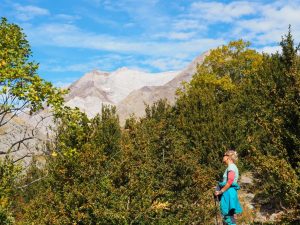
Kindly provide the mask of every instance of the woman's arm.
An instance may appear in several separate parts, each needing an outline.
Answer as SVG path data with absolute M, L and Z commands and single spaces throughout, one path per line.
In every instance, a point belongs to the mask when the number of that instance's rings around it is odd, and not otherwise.
M 227 182 L 224 187 L 221 187 L 223 188 L 219 191 L 217 191 L 216 190 L 215 195 L 219 195 L 225 192 L 232 184 L 234 180 L 235 174 L 235 172 L 233 171 L 229 171 L 227 175 Z

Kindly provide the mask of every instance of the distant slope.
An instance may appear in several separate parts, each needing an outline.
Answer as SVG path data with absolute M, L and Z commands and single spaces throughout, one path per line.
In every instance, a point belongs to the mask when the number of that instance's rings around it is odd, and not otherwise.
M 41 124 L 38 125 L 37 123 L 34 125 L 30 123 L 34 120 L 26 120 L 22 117 L 16 116 L 10 122 L 5 125 L 0 127 L 0 159 L 8 155 L 14 160 L 18 161 L 21 160 L 26 166 L 30 162 L 31 156 L 43 153 L 44 145 L 43 141 L 47 140 L 47 136 L 41 131 Z
M 99 71 L 96 70 L 86 74 L 81 78 L 69 87 L 70 93 L 66 97 L 66 105 L 73 107 L 77 107 L 86 112 L 89 117 L 92 117 L 101 112 L 102 104 L 116 105 L 125 98 L 131 92 L 139 89 L 147 85 L 163 85 L 173 79 L 179 72 L 168 72 L 151 74 L 126 68 L 121 68 L 111 73 Z
M 132 92 L 117 105 L 117 109 L 122 125 L 127 117 L 128 118 L 131 114 L 135 114 L 135 116 L 140 117 L 144 115 L 145 104 L 152 104 L 160 99 L 167 99 L 169 103 L 173 104 L 175 101 L 175 94 L 176 90 L 180 87 L 183 81 L 189 82 L 192 78 L 196 71 L 197 65 L 203 63 L 204 57 L 210 53 L 207 52 L 195 58 L 191 64 L 190 64 L 181 72 L 175 77 L 164 85 L 156 86 L 146 86 L 138 90 Z

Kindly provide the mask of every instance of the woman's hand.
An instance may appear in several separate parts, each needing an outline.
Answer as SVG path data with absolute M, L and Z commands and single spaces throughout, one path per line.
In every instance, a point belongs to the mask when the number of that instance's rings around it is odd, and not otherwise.
M 215 197 L 216 196 L 223 194 L 223 192 L 221 191 L 215 191 L 214 195 L 215 193 Z

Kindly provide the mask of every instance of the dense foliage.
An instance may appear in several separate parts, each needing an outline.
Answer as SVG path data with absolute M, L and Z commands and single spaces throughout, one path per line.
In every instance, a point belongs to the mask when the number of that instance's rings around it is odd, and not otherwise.
M 198 65 L 197 72 L 190 83 L 186 83 L 178 93 L 177 102 L 172 106 L 162 99 L 146 109 L 146 116 L 140 119 L 132 117 L 127 120 L 124 128 L 120 127 L 115 107 L 104 106 L 101 114 L 91 119 L 77 109 L 60 108 L 56 115 L 57 126 L 54 141 L 48 144 L 49 154 L 44 157 L 46 161 L 42 167 L 35 160 L 22 178 L 18 180 L 19 190 L 16 194 L 9 189 L 1 195 L 1 208 L 5 198 L 15 197 L 14 212 L 16 224 L 213 224 L 216 210 L 212 196 L 213 187 L 225 168 L 221 163 L 222 154 L 228 149 L 233 148 L 237 150 L 240 156 L 239 167 L 241 171 L 252 171 L 256 179 L 253 191 L 256 195 L 256 201 L 263 206 L 268 204 L 272 209 L 285 210 L 292 213 L 284 219 L 288 223 L 297 219 L 300 184 L 299 180 L 300 134 L 300 70 L 298 50 L 295 46 L 290 31 L 280 42 L 283 52 L 270 55 L 260 54 L 249 48 L 249 43 L 238 40 L 211 51 L 202 65 Z M 8 174 L 12 174 L 10 178 L 5 178 L 10 187 L 14 187 L 11 181 L 19 171 L 12 167 L 5 167 Z M 4 211 L 8 221 L 14 214 L 0 209 L 0 217 Z
M 1 141 L 6 138 L 9 133 L 13 130 L 10 124 L 14 124 L 15 119 L 22 113 L 32 113 L 42 109 L 46 105 L 55 108 L 60 108 L 63 102 L 63 95 L 64 91 L 54 87 L 51 83 L 44 80 L 37 75 L 38 64 L 30 60 L 31 54 L 31 50 L 25 35 L 20 27 L 14 24 L 8 23 L 7 19 L 2 18 L 0 22 L 0 129 Z M 16 187 L 16 183 L 20 175 L 21 168 L 15 163 L 25 157 L 18 155 L 21 145 L 26 146 L 26 141 L 34 138 L 34 134 L 33 129 L 29 136 L 26 129 L 22 134 L 19 130 L 17 135 L 13 135 L 16 140 L 9 146 L 1 145 L 0 154 L 0 218 L 1 224 L 12 224 L 14 220 L 12 214 L 12 203 L 13 198 L 12 194 L 17 191 Z M 17 157 L 11 157 L 13 152 Z M 15 137 L 19 135 L 22 137 Z

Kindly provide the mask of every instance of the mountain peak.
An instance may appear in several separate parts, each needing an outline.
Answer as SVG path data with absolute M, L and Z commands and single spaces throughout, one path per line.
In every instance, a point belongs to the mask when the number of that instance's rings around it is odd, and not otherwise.
M 93 69 L 90 73 L 89 71 L 87 74 L 84 75 L 97 75 L 95 76 L 100 75 L 109 75 L 109 72 L 105 71 L 102 71 L 97 69 Z
M 118 69 L 113 72 L 115 73 L 117 73 L 130 71 L 132 70 L 127 67 L 121 67 L 119 68 Z
M 116 70 L 111 73 L 117 74 L 122 73 L 122 74 L 125 73 L 123 74 L 132 73 L 145 73 L 145 72 L 134 69 L 133 69 L 126 67 L 121 67 Z
M 66 98 L 66 104 L 72 107 L 76 106 L 88 113 L 89 116 L 94 116 L 101 111 L 102 104 L 109 104 L 116 105 L 120 114 L 120 119 L 125 118 L 132 113 L 134 113 L 139 116 L 143 115 L 145 103 L 151 104 L 161 98 L 167 98 L 172 104 L 175 100 L 175 91 L 181 85 L 182 81 L 190 81 L 197 68 L 197 64 L 201 64 L 206 56 L 210 52 L 206 52 L 198 57 L 182 71 L 172 72 L 149 73 L 126 67 L 122 67 L 112 72 L 107 72 L 94 69 L 91 72 L 87 73 L 81 78 L 70 86 L 70 92 Z
M 117 105 L 122 100 L 128 96 L 132 91 L 137 90 L 145 86 L 158 86 L 163 85 L 171 80 L 176 76 L 178 72 L 168 72 L 156 74 L 148 73 L 136 70 L 133 70 L 126 67 L 121 67 L 115 71 L 109 72 L 105 72 L 96 70 L 92 70 L 91 72 L 86 74 L 76 82 L 70 86 L 70 92 L 66 98 L 67 105 L 72 106 L 77 106 L 85 112 L 93 112 L 88 114 L 94 116 L 97 112 L 101 111 L 101 107 L 102 103 L 107 104 L 112 104 Z

